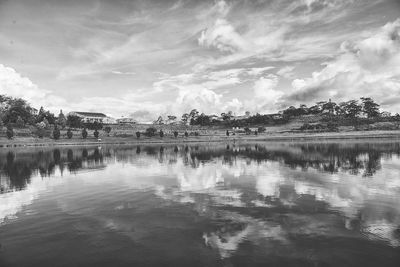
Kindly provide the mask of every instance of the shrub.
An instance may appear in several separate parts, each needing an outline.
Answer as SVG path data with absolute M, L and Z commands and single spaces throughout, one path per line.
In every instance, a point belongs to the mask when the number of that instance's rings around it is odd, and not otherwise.
M 22 120 L 21 116 L 18 116 L 17 120 L 16 121 L 16 125 L 19 127 L 24 127 L 25 123 L 23 119 Z
M 195 136 L 199 136 L 199 133 L 197 132 L 194 133 Z
M 247 127 L 245 127 L 244 130 L 246 135 L 250 135 L 251 134 L 251 130 Z
M 82 138 L 85 139 L 87 138 L 88 133 L 85 127 L 82 131 Z
M 176 131 L 174 131 L 174 137 L 177 138 L 178 136 L 178 132 Z
M 333 122 L 328 122 L 327 125 L 327 130 L 331 132 L 337 132 L 338 130 L 338 124 Z
M 189 136 L 189 135 L 187 131 L 186 130 L 184 134 L 186 138 L 187 137 Z
M 262 133 L 266 131 L 266 128 L 264 127 L 259 127 L 258 129 L 258 133 Z
M 56 126 L 53 131 L 53 137 L 56 141 L 57 140 L 60 138 L 60 131 Z
M 99 137 L 99 133 L 97 129 L 94 131 L 94 137 L 97 138 Z
M 104 129 L 104 130 L 107 134 L 108 137 L 111 131 L 111 127 L 110 126 L 106 126 Z
M 136 133 L 136 137 L 139 139 L 141 135 L 141 134 L 138 130 Z
M 11 126 L 7 126 L 6 134 L 8 139 L 12 139 L 14 135 L 14 132 L 12 127 Z
M 161 129 L 159 133 L 159 134 L 162 139 L 164 137 L 164 133 Z
M 154 136 L 157 131 L 154 127 L 149 127 L 151 128 L 147 128 L 145 134 L 146 136 L 150 137 Z
M 226 134 L 226 136 L 229 136 L 229 131 L 227 129 Z
M 70 130 L 72 129 L 68 129 L 67 131 L 67 135 L 68 139 L 71 139 L 73 135 L 72 131 Z
M 258 135 L 258 131 L 255 131 L 254 134 L 257 135 Z

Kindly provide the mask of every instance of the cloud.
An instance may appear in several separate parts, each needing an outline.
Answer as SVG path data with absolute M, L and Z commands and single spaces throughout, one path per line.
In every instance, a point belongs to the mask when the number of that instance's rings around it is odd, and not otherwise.
M 275 112 L 278 104 L 280 100 L 284 93 L 278 89 L 277 91 L 277 86 L 279 81 L 276 75 L 271 74 L 266 77 L 262 77 L 257 80 L 254 84 L 254 99 L 245 102 L 245 107 L 249 110 L 255 112 L 264 113 Z
M 367 96 L 372 97 L 383 103 L 387 102 L 394 97 L 400 97 L 400 19 L 395 21 L 387 24 L 367 37 L 358 40 L 353 42 L 349 41 L 343 42 L 340 48 L 341 53 L 337 58 L 324 64 L 324 68 L 320 71 L 313 72 L 311 77 L 303 79 L 295 79 L 292 83 L 293 92 L 284 98 L 286 102 L 311 102 L 322 99 L 333 98 L 338 101 L 349 99 L 357 99 L 362 96 Z M 390 109 L 399 108 L 400 104 L 389 107 Z

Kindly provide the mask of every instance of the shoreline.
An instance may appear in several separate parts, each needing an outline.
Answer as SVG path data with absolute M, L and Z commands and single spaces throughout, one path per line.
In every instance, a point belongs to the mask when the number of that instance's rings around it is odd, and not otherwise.
M 181 137 L 176 138 L 170 137 L 159 138 L 159 137 L 135 139 L 137 138 L 107 137 L 99 141 L 94 139 L 63 139 L 59 140 L 49 139 L 26 139 L 20 138 L 12 140 L 0 140 L 0 148 L 23 147 L 40 147 L 63 146 L 84 146 L 107 145 L 136 145 L 169 144 L 196 143 L 206 143 L 227 142 L 231 143 L 252 142 L 299 142 L 322 141 L 360 140 L 364 140 L 371 139 L 376 140 L 380 139 L 385 140 L 393 140 L 400 141 L 400 130 L 386 131 L 378 131 L 339 132 L 323 133 L 265 133 L 257 135 L 215 136 Z

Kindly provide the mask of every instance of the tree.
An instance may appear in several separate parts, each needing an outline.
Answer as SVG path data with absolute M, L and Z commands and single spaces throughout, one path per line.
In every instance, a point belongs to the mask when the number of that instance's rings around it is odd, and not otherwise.
M 0 100 L 0 104 L 4 107 L 2 109 L 4 123 L 8 124 L 9 123 L 16 123 L 18 117 L 21 117 L 24 122 L 27 123 L 33 123 L 34 121 L 34 115 L 35 109 L 30 106 L 26 101 L 20 98 L 14 98 L 10 97 L 2 96 Z
M 95 129 L 94 133 L 94 137 L 97 139 L 99 137 L 99 133 L 97 129 Z
M 187 137 L 189 136 L 189 135 L 187 131 L 186 130 L 184 134 L 186 138 Z
M 66 117 L 65 116 L 62 111 L 61 109 L 60 112 L 58 116 L 57 123 L 61 128 L 62 129 L 64 129 L 66 127 L 67 121 Z
M 174 137 L 177 138 L 178 136 L 178 132 L 176 131 L 174 131 Z
M 110 126 L 106 126 L 104 129 L 104 130 L 107 134 L 108 137 L 111 131 L 111 127 Z
M 141 134 L 138 130 L 136 133 L 136 137 L 139 139 Z
M 229 131 L 227 129 L 226 134 L 226 136 L 229 136 Z
M 68 139 L 71 139 L 73 136 L 73 134 L 70 128 L 67 130 L 67 135 Z
M 56 141 L 57 140 L 60 138 L 60 131 L 57 126 L 56 126 L 53 131 L 53 137 Z
M 82 120 L 79 116 L 73 115 L 68 115 L 67 118 L 67 123 L 68 127 L 75 128 L 81 128 L 83 124 L 82 121 Z
M 146 129 L 145 134 L 146 136 L 150 137 L 154 136 L 157 131 L 154 127 L 150 127 Z
M 199 111 L 198 113 L 197 109 L 194 109 L 190 111 L 189 115 L 190 121 L 190 125 L 194 125 L 195 123 L 195 121 L 199 115 Z
M 182 123 L 186 125 L 187 124 L 190 117 L 191 116 L 187 113 L 185 113 L 183 114 L 181 119 Z
M 8 139 L 12 139 L 14 135 L 14 132 L 12 127 L 10 126 L 12 125 L 9 125 L 7 126 L 6 135 Z
M 83 128 L 82 132 L 81 132 L 83 140 L 84 139 L 86 139 L 88 134 L 87 130 L 85 129 L 87 128 Z
M 153 124 L 160 125 L 164 124 L 164 120 L 163 120 L 162 116 L 159 116 L 157 120 L 153 122 Z
M 344 111 L 345 116 L 350 118 L 354 118 L 358 117 L 362 110 L 362 106 L 360 105 L 359 104 L 357 100 L 348 100 L 350 101 L 340 103 L 339 105 L 342 110 Z
M 379 109 L 380 105 L 376 103 L 375 103 L 373 99 L 369 97 L 361 97 L 362 105 L 362 112 L 367 115 L 368 119 L 369 118 L 377 117 L 380 113 L 379 114 Z
M 24 127 L 25 123 L 23 119 L 22 120 L 21 116 L 18 116 L 16 122 L 17 126 L 20 127 Z
M 164 133 L 161 129 L 159 133 L 159 134 L 162 139 L 164 137 Z
M 45 117 L 42 122 L 44 123 L 45 127 L 43 128 L 47 129 L 51 126 L 50 125 L 47 119 Z

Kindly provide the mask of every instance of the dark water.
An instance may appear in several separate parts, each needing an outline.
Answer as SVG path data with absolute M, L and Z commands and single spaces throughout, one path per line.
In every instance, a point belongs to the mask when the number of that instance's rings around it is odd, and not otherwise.
M 280 144 L 219 145 L 159 146 L 82 148 L 68 148 L 37 150 L 0 150 L 0 266 L 400 266 L 400 143 Z

